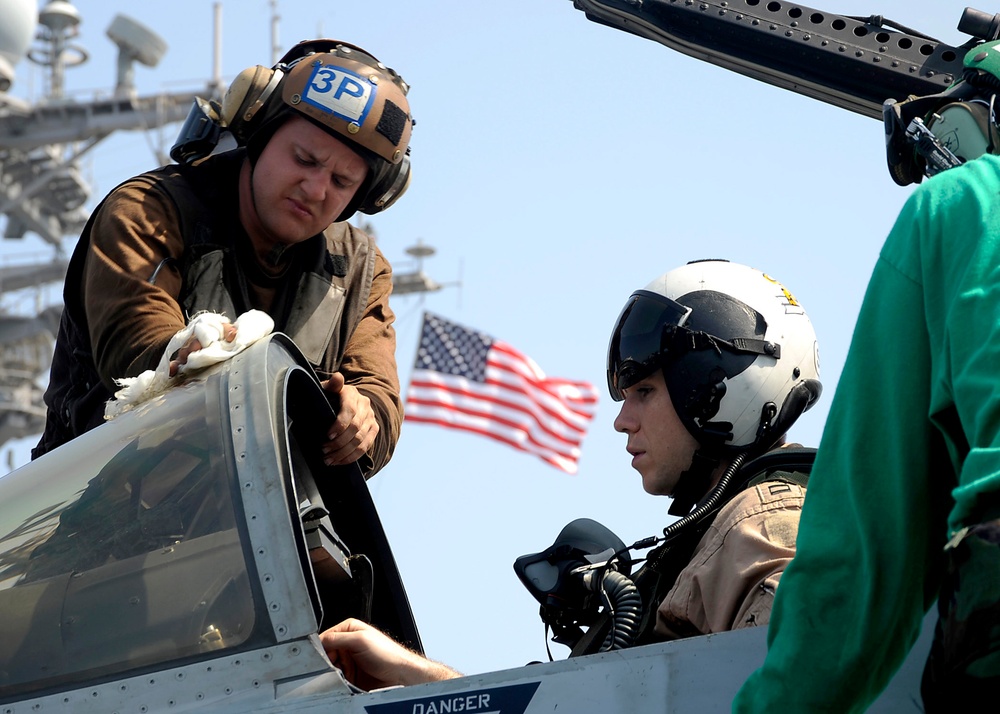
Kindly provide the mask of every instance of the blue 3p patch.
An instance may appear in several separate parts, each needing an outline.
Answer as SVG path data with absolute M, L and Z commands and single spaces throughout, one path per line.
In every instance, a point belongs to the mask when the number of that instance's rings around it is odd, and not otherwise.
M 315 69 L 306 86 L 301 100 L 350 122 L 363 125 L 376 94 L 376 87 L 365 78 L 339 67 L 319 65 Z

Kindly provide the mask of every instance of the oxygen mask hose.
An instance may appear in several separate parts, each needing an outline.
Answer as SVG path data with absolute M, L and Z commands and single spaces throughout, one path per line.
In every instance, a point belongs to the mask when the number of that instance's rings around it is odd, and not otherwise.
M 583 574 L 584 585 L 601 596 L 603 606 L 611 618 L 611 627 L 598 652 L 604 652 L 627 648 L 633 645 L 638 634 L 642 611 L 641 597 L 636 586 L 629 577 L 613 569 L 602 571 L 588 571 Z
M 668 540 L 691 524 L 699 521 L 714 511 L 721 501 L 736 473 L 742 465 L 746 458 L 746 452 L 737 455 L 733 459 L 716 486 L 696 509 L 687 515 L 663 529 L 663 541 Z

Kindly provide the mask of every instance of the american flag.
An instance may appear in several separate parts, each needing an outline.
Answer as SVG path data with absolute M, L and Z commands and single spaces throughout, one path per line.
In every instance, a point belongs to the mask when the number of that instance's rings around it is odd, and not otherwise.
M 535 362 L 508 344 L 439 317 L 425 312 L 414 369 L 412 373 L 404 412 L 406 420 L 437 425 L 481 434 L 537 456 L 565 472 L 576 473 L 581 443 L 596 410 L 598 392 L 591 383 L 547 377 Z

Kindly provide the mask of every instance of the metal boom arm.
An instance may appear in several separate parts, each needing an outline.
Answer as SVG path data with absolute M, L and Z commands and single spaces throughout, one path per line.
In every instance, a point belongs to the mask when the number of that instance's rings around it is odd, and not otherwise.
M 964 54 L 983 40 L 997 39 L 999 18 L 967 7 L 957 29 L 971 35 L 969 42 L 957 48 L 876 16 L 861 18 L 843 16 L 779 0 L 572 0 L 593 21 L 651 39 L 680 52 L 761 81 L 881 120 L 883 100 L 937 94 L 962 77 Z

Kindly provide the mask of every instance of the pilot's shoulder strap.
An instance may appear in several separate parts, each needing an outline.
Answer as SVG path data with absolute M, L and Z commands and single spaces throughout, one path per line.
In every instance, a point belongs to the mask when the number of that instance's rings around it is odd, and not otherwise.
M 739 490 L 753 487 L 766 481 L 784 481 L 806 487 L 814 463 L 817 449 L 795 445 L 772 450 L 744 464 L 737 475 L 737 482 L 744 484 Z

